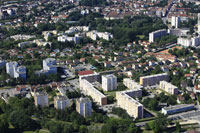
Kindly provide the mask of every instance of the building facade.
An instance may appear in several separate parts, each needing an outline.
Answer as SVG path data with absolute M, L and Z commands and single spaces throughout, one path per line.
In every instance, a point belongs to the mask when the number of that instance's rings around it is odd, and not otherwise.
M 103 94 L 96 88 L 92 85 L 93 84 L 89 82 L 85 79 L 82 79 L 80 84 L 80 88 L 83 92 L 84 93 L 87 95 L 91 96 L 94 101 L 95 102 L 96 102 L 100 105 L 106 105 L 107 103 L 107 97 Z
M 127 88 L 132 89 L 142 89 L 143 87 L 139 84 L 133 80 L 129 78 L 124 78 L 123 81 L 123 83 Z
M 184 112 L 190 110 L 195 109 L 195 108 L 194 104 L 181 104 L 179 105 L 178 105 L 167 107 L 162 108 L 162 113 L 166 115 L 173 114 L 181 112 Z
M 102 78 L 102 86 L 103 90 L 107 91 L 116 90 L 117 88 L 117 77 L 115 75 L 111 74 L 109 75 L 103 75 Z
M 198 27 L 198 32 L 200 35 L 200 13 L 198 13 L 198 23 L 197 21 Z
M 54 106 L 56 109 L 60 109 L 61 110 L 65 109 L 65 108 L 70 106 L 70 100 L 65 96 L 57 96 L 55 97 L 54 98 Z
M 48 107 L 49 106 L 48 101 L 48 94 L 45 92 L 38 92 L 37 94 L 36 92 L 34 96 L 35 106 L 39 107 L 38 106 L 44 107 Z
M 77 99 L 76 102 L 76 111 L 81 115 L 84 117 L 87 117 L 92 115 L 92 103 L 89 98 L 79 98 L 81 99 Z
M 171 94 L 176 95 L 178 94 L 178 87 L 173 85 L 173 84 L 170 83 L 165 81 L 160 81 L 160 89 L 161 89 Z
M 158 74 L 147 76 L 140 77 L 140 85 L 144 86 L 143 87 L 155 85 L 160 83 L 160 81 L 168 81 L 169 79 L 168 74 L 166 73 L 161 73 L 163 74 Z
M 180 22 L 181 21 L 180 16 L 172 16 L 171 21 L 171 26 L 173 27 L 174 25 L 175 28 L 179 28 Z
M 190 47 L 188 46 L 196 47 L 200 45 L 200 36 L 196 36 L 198 37 L 187 38 L 183 38 L 181 37 L 177 39 L 177 44 L 179 44 L 185 47 Z
M 6 63 L 6 71 L 11 77 L 16 78 L 21 78 L 26 79 L 26 67 L 24 66 L 18 66 L 18 63 L 16 62 L 10 62 Z
M 52 58 L 48 58 L 44 60 L 43 61 L 43 69 L 35 72 L 37 73 L 35 74 L 40 75 L 46 75 L 46 76 L 50 74 L 57 74 L 57 68 L 56 59 Z
M 127 112 L 131 117 L 138 118 L 143 118 L 143 105 L 131 97 L 130 95 L 134 93 L 129 92 L 134 90 L 129 90 L 131 91 L 126 91 L 116 92 L 117 105 L 127 111 Z
M 156 38 L 161 38 L 161 37 L 166 35 L 167 33 L 166 29 L 161 29 L 163 30 L 160 30 L 149 33 L 149 42 L 154 42 Z

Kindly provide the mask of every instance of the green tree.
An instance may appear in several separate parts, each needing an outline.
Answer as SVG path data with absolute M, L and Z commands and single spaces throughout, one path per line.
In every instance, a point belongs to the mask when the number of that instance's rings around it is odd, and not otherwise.
M 8 132 L 9 125 L 7 121 L 1 116 L 0 117 L 0 131 L 1 133 L 5 133 Z
M 27 130 L 31 130 L 35 129 L 39 127 L 35 121 L 33 120 L 28 116 L 27 116 L 23 110 L 17 110 L 13 111 L 10 115 L 10 119 L 9 117 L 10 122 L 14 128 L 16 128 L 18 130 L 23 131 Z
M 87 126 L 83 125 L 81 125 L 79 129 L 79 133 L 87 133 L 88 131 Z
M 179 132 L 181 131 L 181 126 L 179 122 L 176 122 L 176 131 Z

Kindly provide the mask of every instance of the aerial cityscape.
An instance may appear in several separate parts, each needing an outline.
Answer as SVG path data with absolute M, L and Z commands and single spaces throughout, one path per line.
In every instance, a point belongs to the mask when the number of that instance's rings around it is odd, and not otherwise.
M 200 133 L 200 11 L 200 0 L 0 0 L 0 133 L 144 133 Z

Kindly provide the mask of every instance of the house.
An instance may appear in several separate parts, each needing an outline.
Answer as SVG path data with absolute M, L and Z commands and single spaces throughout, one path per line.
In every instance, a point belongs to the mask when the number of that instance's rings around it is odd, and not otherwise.
M 182 95 L 178 95 L 177 99 L 177 103 L 179 103 L 179 104 L 184 102 L 185 100 L 185 99 Z
M 195 74 L 196 73 L 196 69 L 195 68 L 191 68 L 190 70 L 190 74 Z
M 124 66 L 124 71 L 128 71 L 132 70 L 132 67 L 130 66 Z
M 104 63 L 104 67 L 106 68 L 110 68 L 112 66 L 111 63 L 112 62 L 106 61 Z

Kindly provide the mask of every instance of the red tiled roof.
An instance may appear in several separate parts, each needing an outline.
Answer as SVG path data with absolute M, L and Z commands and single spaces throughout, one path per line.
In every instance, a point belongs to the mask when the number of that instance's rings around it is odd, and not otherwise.
M 92 74 L 95 73 L 91 70 L 87 70 L 85 71 L 79 71 L 78 74 L 79 76 Z

